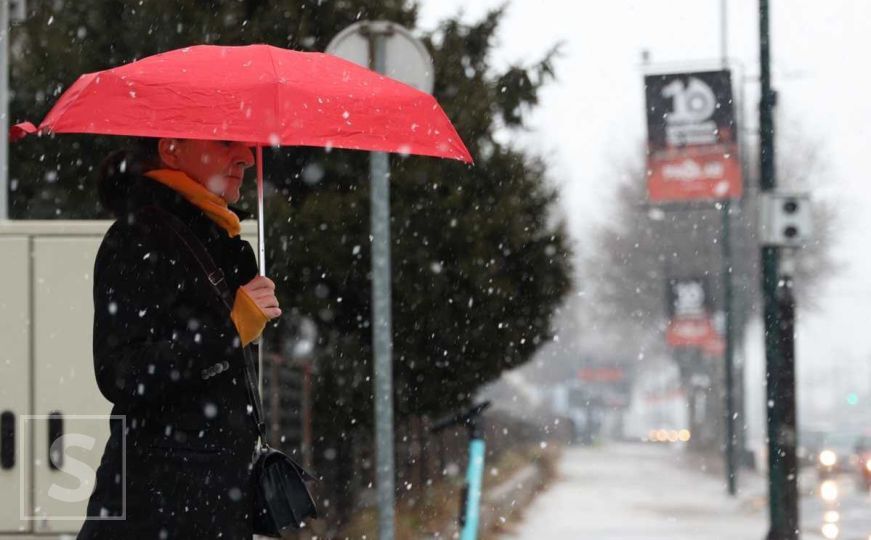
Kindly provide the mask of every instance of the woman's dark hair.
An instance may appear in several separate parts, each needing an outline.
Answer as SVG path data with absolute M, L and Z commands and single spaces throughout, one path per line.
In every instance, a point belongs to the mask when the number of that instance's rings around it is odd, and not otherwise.
M 99 168 L 97 185 L 99 198 L 103 207 L 112 213 L 116 217 L 120 217 L 125 211 L 130 190 L 135 180 L 149 170 L 160 168 L 161 162 L 158 151 L 158 138 L 136 138 L 131 140 L 128 146 L 109 155 L 103 160 Z

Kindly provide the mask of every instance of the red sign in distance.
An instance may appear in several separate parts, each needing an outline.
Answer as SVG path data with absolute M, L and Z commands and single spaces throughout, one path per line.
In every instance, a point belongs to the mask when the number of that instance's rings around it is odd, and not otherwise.
M 663 152 L 649 158 L 648 183 L 649 198 L 653 202 L 679 202 L 683 201 L 737 199 L 742 196 L 741 166 L 733 149 L 725 150 L 721 147 L 710 147 L 706 148 L 687 148 L 671 152 Z
M 703 347 L 712 340 L 719 337 L 711 321 L 708 317 L 699 317 L 697 318 L 684 318 L 672 320 L 669 325 L 666 331 L 666 339 L 668 344 L 673 347 Z

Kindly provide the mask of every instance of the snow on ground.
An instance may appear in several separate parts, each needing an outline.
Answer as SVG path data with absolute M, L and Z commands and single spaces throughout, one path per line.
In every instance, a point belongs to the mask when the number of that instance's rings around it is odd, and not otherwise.
M 767 531 L 766 486 L 759 476 L 748 476 L 740 482 L 738 496 L 731 498 L 726 494 L 723 480 L 694 466 L 682 448 L 640 444 L 611 444 L 594 448 L 568 448 L 562 457 L 559 478 L 525 510 L 523 522 L 503 536 L 502 540 L 552 539 L 569 540 L 699 540 L 763 539 Z

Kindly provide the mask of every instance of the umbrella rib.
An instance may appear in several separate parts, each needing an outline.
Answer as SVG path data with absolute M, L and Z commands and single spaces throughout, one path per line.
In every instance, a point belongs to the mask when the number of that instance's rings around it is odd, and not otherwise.
M 274 75 L 276 82 L 276 86 L 274 86 L 274 111 L 276 123 L 283 133 L 275 134 L 280 138 L 284 136 L 284 127 L 281 121 L 281 111 L 279 107 L 279 93 L 278 86 L 280 84 L 280 78 L 276 64 L 272 54 L 272 47 L 268 46 L 266 48 L 267 55 L 273 68 Z

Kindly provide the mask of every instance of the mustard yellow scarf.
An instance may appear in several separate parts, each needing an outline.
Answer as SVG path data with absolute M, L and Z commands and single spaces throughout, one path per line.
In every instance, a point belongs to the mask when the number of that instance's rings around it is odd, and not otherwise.
M 240 235 L 241 226 L 239 218 L 228 206 L 227 202 L 219 196 L 211 192 L 207 188 L 190 177 L 182 171 L 169 169 L 159 169 L 146 172 L 145 176 L 164 184 L 178 192 L 187 200 L 199 208 L 211 219 L 226 231 L 231 238 Z

